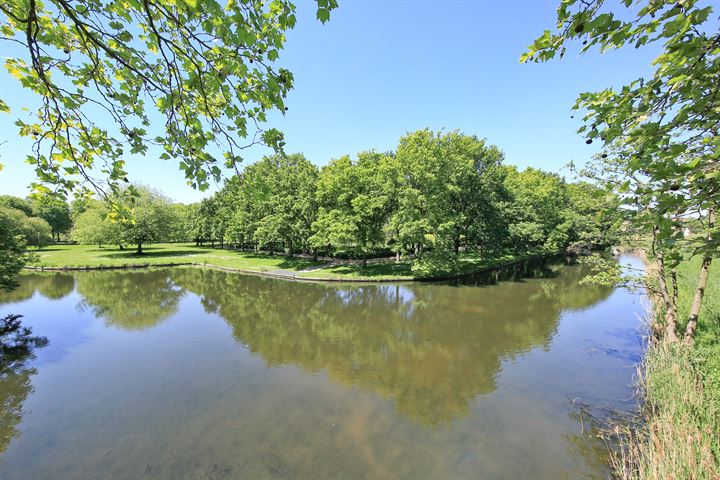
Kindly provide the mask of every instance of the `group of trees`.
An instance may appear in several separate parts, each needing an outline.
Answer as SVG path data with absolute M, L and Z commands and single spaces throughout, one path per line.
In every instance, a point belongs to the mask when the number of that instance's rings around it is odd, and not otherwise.
M 29 258 L 27 246 L 43 247 L 55 239 L 60 240 L 60 234 L 68 231 L 71 225 L 68 203 L 61 199 L 53 196 L 39 196 L 28 199 L 23 199 L 3 194 L 0 198 L 0 262 L 0 289 L 9 289 L 15 285 L 15 278 L 17 274 Z
M 320 168 L 300 154 L 266 156 L 227 180 L 220 192 L 202 201 L 191 205 L 176 204 L 160 193 L 144 186 L 131 186 L 106 199 L 79 197 L 70 205 L 50 195 L 32 201 L 9 196 L 1 197 L 2 213 L 17 225 L 16 232 L 26 244 L 40 246 L 68 231 L 70 239 L 82 244 L 132 246 L 141 255 L 144 245 L 157 242 L 186 241 L 260 251 L 336 255 L 365 259 L 379 255 L 409 255 L 432 266 L 453 261 L 461 251 L 475 251 L 483 255 L 543 249 L 557 251 L 572 245 L 593 248 L 605 247 L 614 241 L 613 233 L 620 219 L 614 196 L 586 182 L 568 183 L 559 175 L 532 168 L 523 171 L 503 164 L 504 155 L 500 149 L 479 138 L 457 132 L 442 133 L 420 130 L 402 137 L 395 152 L 361 152 L 354 158 L 343 156 Z
M 8 195 L 1 195 L 0 200 L 0 208 L 4 214 L 12 218 L 19 225 L 17 229 L 24 238 L 27 245 L 36 246 L 44 246 L 54 240 L 60 241 L 60 235 L 68 232 L 72 225 L 69 206 L 65 200 L 56 196 L 45 195 L 23 199 Z
M 110 198 L 109 201 L 83 198 L 75 201 L 72 206 L 74 219 L 74 223 L 71 233 L 72 240 L 82 244 L 115 244 L 124 249 L 124 245 L 134 245 L 138 254 L 143 254 L 143 245 L 156 242 L 187 239 L 178 225 L 180 219 L 177 206 L 161 193 L 147 187 L 140 186 L 119 191 L 117 195 Z M 127 216 L 118 215 L 117 206 L 124 206 Z
M 559 250 L 575 243 L 603 247 L 612 243 L 611 233 L 619 218 L 612 195 L 587 183 L 568 183 L 558 175 L 531 168 L 521 171 L 503 164 L 503 154 L 500 149 L 476 137 L 454 132 L 443 134 L 420 129 L 401 138 L 396 151 L 384 153 L 373 151 L 359 153 L 354 159 L 344 155 L 319 169 L 301 154 L 267 156 L 230 180 L 220 192 L 208 201 L 213 208 L 200 208 L 201 217 L 207 212 L 208 234 L 214 234 L 219 240 L 243 247 L 266 247 L 272 250 L 281 245 L 289 255 L 297 251 L 346 255 L 364 259 L 375 254 L 393 251 L 397 256 L 408 254 L 427 259 L 435 256 L 452 257 L 464 249 L 489 254 L 505 251 L 524 252 L 535 249 Z
M 227 181 L 222 189 L 213 196 L 193 205 L 172 204 L 167 198 L 145 187 L 134 187 L 134 194 L 120 194 L 114 201 L 128 203 L 132 218 L 114 220 L 110 204 L 94 199 L 73 203 L 74 226 L 70 237 L 81 243 L 135 245 L 141 254 L 143 244 L 159 241 L 192 241 L 246 249 L 305 253 L 348 256 L 365 259 L 380 254 L 411 255 L 424 261 L 451 261 L 462 249 L 488 254 L 544 249 L 558 251 L 571 245 L 601 247 L 609 245 L 619 218 L 614 196 L 588 183 L 568 183 L 558 175 L 531 168 L 522 171 L 503 164 L 503 151 L 484 140 L 457 132 L 437 133 L 424 129 L 403 136 L 395 152 L 361 152 L 354 159 L 343 155 L 320 169 L 301 154 L 267 156 Z

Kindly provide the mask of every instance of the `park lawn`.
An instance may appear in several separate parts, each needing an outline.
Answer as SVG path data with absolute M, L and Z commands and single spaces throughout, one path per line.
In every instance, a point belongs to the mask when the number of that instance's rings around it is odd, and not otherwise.
M 343 279 L 375 281 L 384 280 L 415 280 L 420 278 L 411 269 L 411 263 L 407 261 L 397 262 L 389 261 L 381 263 L 371 264 L 364 267 L 360 264 L 336 265 L 300 273 L 296 277 L 339 280 Z M 474 252 L 465 252 L 461 253 L 455 269 L 448 271 L 436 271 L 426 278 L 439 278 L 460 275 L 466 275 L 549 254 L 550 252 L 539 250 L 525 254 L 508 254 L 485 258 Z
M 557 253 L 545 250 L 539 250 L 521 254 L 510 254 L 498 255 L 491 257 L 482 257 L 479 253 L 473 252 L 460 254 L 459 264 L 457 270 L 453 272 L 448 272 L 445 274 L 468 274 L 504 266 L 510 264 Z
M 290 274 L 297 272 L 297 277 L 333 280 L 371 281 L 408 281 L 420 278 L 411 270 L 411 262 L 406 260 L 396 263 L 392 261 L 370 264 L 364 267 L 358 263 L 322 267 L 323 263 L 300 257 L 289 258 L 283 255 L 258 254 L 207 246 L 199 247 L 192 243 L 163 243 L 144 246 L 142 255 L 137 255 L 134 249 L 121 250 L 115 246 L 100 247 L 93 245 L 54 245 L 35 251 L 36 259 L 31 265 L 37 267 L 74 268 L 123 267 L 154 265 L 207 265 L 256 272 L 267 272 L 281 270 Z M 455 268 L 450 271 L 436 271 L 425 278 L 446 277 L 473 273 L 542 255 L 543 251 L 520 255 L 507 254 L 484 259 L 478 253 L 469 252 L 461 254 Z
M 54 245 L 35 251 L 37 260 L 30 265 L 41 267 L 112 267 L 171 264 L 206 264 L 243 270 L 262 272 L 277 270 L 297 271 L 322 264 L 305 258 L 290 258 L 280 255 L 258 254 L 227 249 L 213 248 L 208 246 L 198 247 L 191 243 L 163 243 L 144 246 L 142 255 L 137 255 L 134 249 L 121 250 L 115 246 L 100 247 L 93 245 Z
M 337 265 L 301 273 L 296 277 L 308 278 L 329 279 L 336 280 L 345 279 L 357 281 L 360 280 L 375 281 L 384 280 L 391 280 L 406 281 L 415 279 L 411 270 L 411 262 L 403 261 L 396 263 L 392 261 L 372 264 L 363 267 L 361 264 Z

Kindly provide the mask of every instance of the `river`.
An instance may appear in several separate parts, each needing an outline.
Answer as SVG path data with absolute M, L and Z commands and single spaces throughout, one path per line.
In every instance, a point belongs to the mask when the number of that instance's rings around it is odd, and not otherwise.
M 197 268 L 23 274 L 18 290 L 0 294 L 0 315 L 18 313 L 35 334 L 47 337 L 50 344 L 0 377 L 0 479 L 299 479 L 604 478 L 608 475 L 606 449 L 592 429 L 585 411 L 602 412 L 632 408 L 634 366 L 642 355 L 639 321 L 644 298 L 624 290 L 580 285 L 584 267 L 547 262 L 453 283 L 355 284 L 319 284 L 287 281 Z

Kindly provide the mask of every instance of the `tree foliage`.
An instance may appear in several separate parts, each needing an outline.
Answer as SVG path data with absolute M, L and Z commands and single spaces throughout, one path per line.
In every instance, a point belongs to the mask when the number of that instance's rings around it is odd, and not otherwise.
M 22 213 L 16 210 L 0 207 L 0 289 L 7 290 L 13 289 L 17 284 L 16 277 L 29 258 L 26 248 L 26 241 L 22 234 L 22 226 L 15 212 Z
M 69 231 L 72 225 L 70 208 L 65 199 L 58 195 L 45 194 L 36 196 L 32 201 L 32 209 L 34 215 L 43 219 L 50 225 L 54 237 L 59 241 L 61 233 L 65 233 Z
M 82 244 L 142 244 L 160 241 L 189 241 L 260 251 L 333 255 L 363 259 L 395 253 L 413 258 L 415 272 L 454 271 L 461 252 L 472 252 L 485 256 L 543 250 L 556 253 L 570 246 L 602 250 L 614 241 L 618 215 L 612 215 L 614 195 L 589 184 L 570 184 L 557 175 L 532 168 L 522 171 L 503 165 L 503 151 L 482 139 L 457 132 L 437 133 L 425 130 L 409 133 L 400 140 L 397 152 L 369 151 L 336 159 L 319 169 L 302 154 L 266 156 L 227 181 L 216 194 L 192 205 L 175 204 L 146 188 L 137 186 L 138 194 L 121 194 L 112 199 L 129 213 L 129 217 L 99 201 L 83 201 L 71 237 Z
M 152 144 L 163 148 L 162 158 L 176 160 L 191 185 L 204 190 L 211 178 L 219 179 L 222 165 L 234 167 L 243 148 L 260 142 L 279 150 L 284 144 L 281 132 L 264 126 L 270 110 L 287 111 L 286 97 L 293 85 L 292 73 L 276 65 L 285 42 L 285 33 L 296 24 L 295 7 L 289 0 L 232 0 L 226 3 L 215 0 L 175 0 L 159 2 L 152 0 L 71 2 L 67 0 L 10 0 L 0 4 L 0 40 L 20 48 L 4 61 L 8 72 L 41 101 L 34 121 L 16 120 L 20 135 L 33 139 L 33 153 L 27 157 L 36 167 L 39 182 L 59 186 L 61 191 L 75 190 L 82 182 L 90 182 L 97 191 L 118 193 L 118 187 L 127 176 L 124 158 L 129 153 L 146 154 Z M 324 23 L 337 5 L 336 0 L 317 0 L 317 18 Z M 0 111 L 9 111 L 8 102 L 0 100 Z M 96 121 L 100 118 L 111 121 L 110 125 Z M 164 125 L 159 132 L 152 125 Z
M 332 161 L 321 171 L 317 186 L 317 199 L 320 206 L 316 220 L 313 224 L 314 234 L 310 239 L 311 244 L 318 248 L 330 245 L 337 251 L 362 257 L 365 263 L 368 254 L 382 246 L 385 242 L 383 228 L 390 213 L 390 200 L 386 177 L 387 163 L 391 161 L 391 157 L 373 152 L 364 152 L 359 154 L 357 160 L 353 162 L 348 155 Z
M 596 139 L 603 142 L 604 150 L 584 172 L 619 195 L 633 233 L 641 232 L 652 236 L 650 252 L 659 265 L 658 281 L 665 308 L 668 338 L 675 338 L 677 302 L 674 297 L 675 269 L 682 258 L 693 255 L 703 255 L 694 305 L 687 323 L 686 339 L 692 342 L 707 274 L 712 258 L 718 255 L 718 235 L 714 219 L 720 193 L 718 158 L 720 118 L 720 33 L 715 22 L 711 20 L 712 6 L 697 0 L 626 0 L 619 5 L 608 5 L 600 0 L 563 0 L 558 9 L 556 29 L 544 32 L 521 58 L 525 61 L 546 61 L 556 56 L 562 57 L 574 41 L 583 40 L 582 53 L 594 48 L 604 51 L 626 47 L 640 48 L 653 44 L 661 51 L 653 62 L 653 72 L 619 88 L 581 93 L 573 109 L 584 112 L 584 124 L 580 130 L 590 144 Z M 666 285 L 667 276 L 672 285 Z

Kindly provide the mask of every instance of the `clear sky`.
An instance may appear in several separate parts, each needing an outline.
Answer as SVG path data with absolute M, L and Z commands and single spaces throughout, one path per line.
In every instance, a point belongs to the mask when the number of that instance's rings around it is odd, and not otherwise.
M 506 163 L 564 173 L 567 162 L 584 163 L 599 147 L 587 144 L 575 133 L 581 121 L 570 118 L 570 109 L 578 93 L 623 84 L 649 71 L 653 53 L 650 49 L 581 55 L 570 51 L 563 60 L 542 64 L 520 64 L 518 59 L 529 43 L 553 24 L 558 0 L 340 0 L 340 6 L 325 25 L 314 19 L 314 5 L 310 0 L 298 0 L 298 26 L 288 34 L 287 46 L 278 63 L 295 74 L 295 90 L 289 95 L 287 115 L 271 115 L 270 124 L 285 132 L 288 152 L 302 152 L 319 166 L 336 157 L 369 149 L 394 150 L 401 135 L 420 128 L 455 130 L 478 135 L 499 146 L 506 153 Z M 4 70 L 0 74 L 0 96 L 14 108 L 12 115 L 0 115 L 0 120 L 0 161 L 6 166 L 0 173 L 0 193 L 26 196 L 35 173 L 23 160 L 29 149 L 29 142 L 18 138 L 13 122 L 20 106 L 35 106 L 34 102 Z M 175 162 L 157 160 L 158 151 L 145 158 L 128 158 L 130 179 L 156 187 L 178 202 L 195 201 L 213 192 L 197 192 L 187 185 Z M 266 149 L 256 149 L 246 154 L 249 163 L 270 152 Z M 0 43 L 3 58 L 14 54 L 6 44 Z

